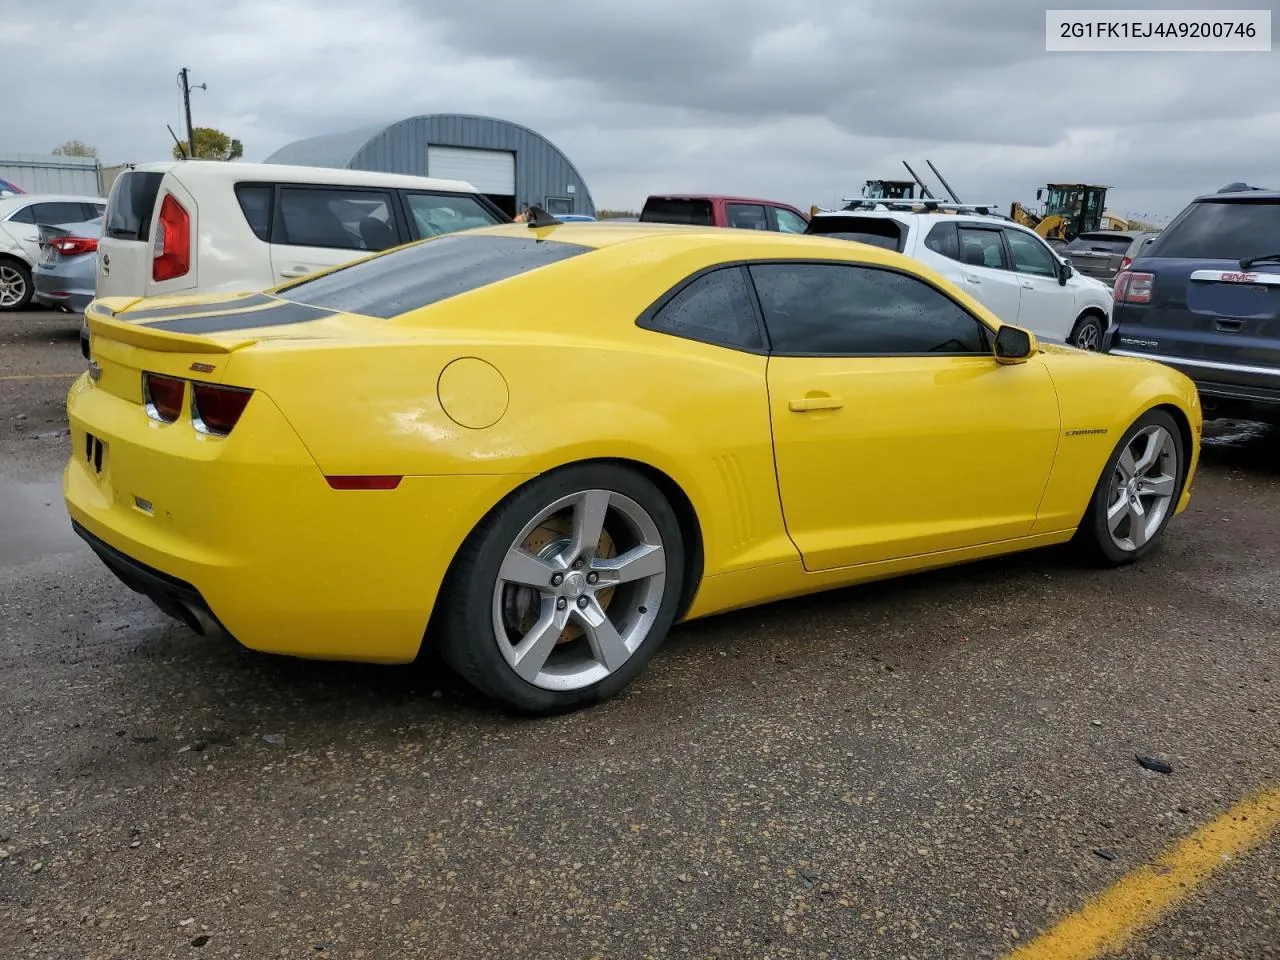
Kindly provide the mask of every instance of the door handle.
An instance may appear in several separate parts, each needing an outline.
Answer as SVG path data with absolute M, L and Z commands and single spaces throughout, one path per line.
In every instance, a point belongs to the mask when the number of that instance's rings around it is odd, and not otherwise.
M 1239 332 L 1243 326 L 1243 321 L 1238 319 L 1232 319 L 1218 318 L 1215 323 L 1216 329 L 1221 332 Z
M 798 399 L 794 399 L 789 402 L 789 410 L 793 412 L 805 412 L 821 410 L 834 410 L 842 408 L 844 404 L 844 399 L 828 395 L 808 396 Z
M 281 270 L 281 276 L 287 278 L 300 278 L 308 275 L 311 271 L 303 267 L 295 267 L 288 270 Z
M 981 284 L 981 278 L 971 275 L 964 275 L 964 279 L 968 282 L 975 284 Z
M 1027 289 L 1035 289 L 1034 283 L 1030 281 L 1025 280 L 1021 282 L 1022 288 Z

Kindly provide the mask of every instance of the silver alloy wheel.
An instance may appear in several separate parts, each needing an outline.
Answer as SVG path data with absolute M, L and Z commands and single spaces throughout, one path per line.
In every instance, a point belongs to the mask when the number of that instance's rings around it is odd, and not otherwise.
M 1160 528 L 1171 508 L 1176 491 L 1179 466 L 1177 448 L 1174 438 L 1164 426 L 1150 425 L 1138 432 L 1126 445 L 1116 465 L 1107 500 L 1106 525 L 1114 545 L 1124 551 L 1134 551 L 1144 546 Z
M 14 266 L 7 264 L 0 264 L 0 307 L 12 307 L 22 302 L 26 294 L 26 280 L 20 271 Z
M 503 559 L 493 593 L 492 614 L 494 633 L 504 658 L 519 677 L 536 687 L 553 691 L 577 690 L 596 683 L 620 669 L 646 640 L 659 611 L 665 590 L 666 559 L 661 536 L 654 520 L 639 503 L 617 492 L 592 488 L 558 499 L 534 517 L 514 539 Z M 533 551 L 529 545 L 539 543 L 538 532 L 560 522 L 564 535 Z
M 1098 352 L 1100 345 L 1100 339 L 1098 325 L 1089 319 L 1083 325 L 1077 335 L 1075 344 L 1079 349 Z

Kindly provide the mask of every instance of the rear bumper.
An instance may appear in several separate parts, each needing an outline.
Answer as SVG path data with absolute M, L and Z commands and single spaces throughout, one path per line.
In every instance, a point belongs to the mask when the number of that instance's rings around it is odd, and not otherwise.
M 33 271 L 33 298 L 43 305 L 62 308 L 81 314 L 94 298 L 94 278 L 91 272 L 86 276 L 79 275 L 79 271 L 71 271 L 45 270 L 38 267 Z
M 128 588 L 145 596 L 168 615 L 183 622 L 195 632 L 203 636 L 221 635 L 230 636 L 194 586 L 129 557 L 89 531 L 79 523 L 72 521 L 74 531 L 87 542 L 107 568 Z

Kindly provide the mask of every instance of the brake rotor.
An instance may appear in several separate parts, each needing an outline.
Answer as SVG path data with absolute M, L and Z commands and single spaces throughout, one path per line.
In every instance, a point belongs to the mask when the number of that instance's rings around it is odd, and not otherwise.
M 522 544 L 523 548 L 540 559 L 549 560 L 564 553 L 572 544 L 572 526 L 570 516 L 558 514 L 549 518 L 537 527 Z M 516 593 L 514 610 L 509 606 L 514 626 L 522 636 L 532 629 L 541 614 L 536 593 L 532 588 L 522 587 Z M 616 547 L 608 531 L 603 529 L 595 551 L 598 558 L 607 559 L 615 555 Z M 571 619 L 557 640 L 557 644 L 570 643 L 584 636 L 582 627 Z M 610 587 L 598 592 L 596 596 L 601 608 L 607 610 L 616 588 Z

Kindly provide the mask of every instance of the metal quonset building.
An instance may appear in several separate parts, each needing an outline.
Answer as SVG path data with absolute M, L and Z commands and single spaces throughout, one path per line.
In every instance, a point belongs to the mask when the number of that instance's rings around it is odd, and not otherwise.
M 453 114 L 428 114 L 342 133 L 329 134 L 300 140 L 281 148 L 266 158 L 267 163 L 310 165 L 467 180 L 512 216 L 529 204 L 538 204 L 551 213 L 596 214 L 588 188 L 572 162 L 546 138 L 522 125 L 489 117 Z

